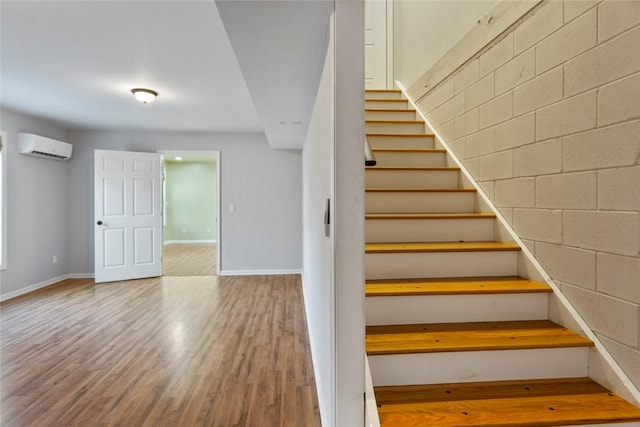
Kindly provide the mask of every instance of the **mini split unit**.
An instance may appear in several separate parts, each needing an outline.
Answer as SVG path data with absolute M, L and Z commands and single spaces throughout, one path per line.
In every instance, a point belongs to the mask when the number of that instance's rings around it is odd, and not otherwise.
M 72 155 L 72 145 L 68 143 L 37 135 L 28 133 L 18 133 L 18 142 L 17 147 L 19 153 L 51 159 L 58 160 L 68 160 Z

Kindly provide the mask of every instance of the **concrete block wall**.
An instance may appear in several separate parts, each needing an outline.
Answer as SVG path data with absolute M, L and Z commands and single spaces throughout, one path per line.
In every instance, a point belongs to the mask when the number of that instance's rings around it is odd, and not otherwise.
M 614 0 L 545 0 L 419 100 L 417 105 L 455 152 L 554 280 L 636 385 L 640 388 L 640 1 Z M 414 82 L 402 82 L 408 87 Z

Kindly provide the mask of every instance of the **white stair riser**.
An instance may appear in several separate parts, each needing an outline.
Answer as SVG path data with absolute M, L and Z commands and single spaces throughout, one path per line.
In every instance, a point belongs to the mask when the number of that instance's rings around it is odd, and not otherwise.
M 365 99 L 400 99 L 401 97 L 401 92 L 393 91 L 365 91 Z
M 444 277 L 504 276 L 512 276 L 517 275 L 517 251 L 495 251 L 493 252 L 445 252 L 423 253 L 365 253 L 365 276 L 367 280 L 403 278 Z
M 365 125 L 365 131 L 368 133 L 380 133 L 403 134 L 412 134 L 421 133 L 425 132 L 425 127 L 424 123 L 418 122 L 403 123 L 401 122 L 396 123 L 392 123 L 382 122 L 384 123 L 367 122 Z
M 408 108 L 408 101 L 400 102 L 391 102 L 383 100 L 378 99 L 376 100 L 365 100 L 365 108 L 371 108 L 392 109 L 396 109 L 403 110 Z
M 424 242 L 429 241 L 434 242 L 461 241 L 492 241 L 494 237 L 494 219 L 383 219 L 366 219 L 365 224 L 365 241 L 370 243 L 379 242 Z
M 513 350 L 450 352 L 368 356 L 374 386 L 430 384 L 508 380 L 583 377 L 588 376 L 588 348 L 577 347 L 575 348 L 556 348 Z
M 376 151 L 374 154 L 377 162 L 377 166 L 413 167 L 444 167 L 446 164 L 446 153 L 428 153 L 396 152 L 382 152 Z
M 404 149 L 409 148 L 430 149 L 434 149 L 434 137 L 427 135 L 416 137 L 415 136 L 409 137 L 381 136 L 376 136 L 368 135 L 367 137 L 371 147 L 374 148 L 389 148 Z
M 470 213 L 475 211 L 475 192 L 367 192 L 365 198 L 365 213 Z
M 383 170 L 373 167 L 365 170 L 365 188 L 372 188 L 451 188 L 449 189 L 459 188 L 459 183 L 460 172 L 457 170 L 441 170 L 437 171 L 429 170 Z
M 367 326 L 376 325 L 393 325 L 427 323 L 444 323 L 537 320 L 544 320 L 548 318 L 548 294 L 538 293 L 523 293 L 521 294 L 459 295 L 428 295 L 373 297 L 367 297 L 365 303 L 366 322 Z
M 413 110 L 398 110 L 391 111 L 370 111 L 372 110 L 365 111 L 365 119 L 368 120 L 416 120 L 416 112 Z

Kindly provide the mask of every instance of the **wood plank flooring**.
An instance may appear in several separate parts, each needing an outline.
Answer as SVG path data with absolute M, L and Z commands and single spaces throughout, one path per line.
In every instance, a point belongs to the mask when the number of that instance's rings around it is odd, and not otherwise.
M 168 276 L 213 276 L 217 274 L 216 268 L 217 258 L 217 244 L 171 244 L 163 246 L 163 275 Z
M 242 276 L 238 277 L 168 277 L 102 284 L 86 279 L 71 279 L 53 287 L 3 303 L 0 307 L 1 335 L 1 380 L 0 423 L 3 427 L 62 426 L 314 426 L 320 425 L 299 276 Z

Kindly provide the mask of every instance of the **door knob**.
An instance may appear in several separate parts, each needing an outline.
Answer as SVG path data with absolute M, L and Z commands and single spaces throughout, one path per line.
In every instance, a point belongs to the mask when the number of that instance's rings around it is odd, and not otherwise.
M 98 222 L 97 220 L 97 225 L 103 225 L 103 223 L 100 219 Z

